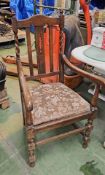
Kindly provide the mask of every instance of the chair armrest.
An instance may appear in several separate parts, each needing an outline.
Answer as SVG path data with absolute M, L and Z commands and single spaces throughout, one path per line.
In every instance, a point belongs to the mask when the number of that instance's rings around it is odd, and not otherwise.
M 19 79 L 21 88 L 23 94 L 25 106 L 28 111 L 32 111 L 33 109 L 33 105 L 31 95 L 26 83 L 26 81 L 22 68 L 21 62 L 19 60 L 18 64 L 18 68 L 19 72 L 18 70 L 19 75 Z
M 101 77 L 102 76 L 95 75 L 91 73 L 87 72 L 86 71 L 79 68 L 71 63 L 63 53 L 62 58 L 62 59 L 64 63 L 65 64 L 70 68 L 74 70 L 74 71 L 80 75 L 89 79 L 100 85 L 105 86 L 105 78 Z

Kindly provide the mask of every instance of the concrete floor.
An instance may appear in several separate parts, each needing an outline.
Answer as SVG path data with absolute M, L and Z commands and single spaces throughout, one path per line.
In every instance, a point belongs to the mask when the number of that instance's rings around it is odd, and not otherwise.
M 98 114 L 96 119 L 94 123 L 94 129 L 91 136 L 91 141 L 88 148 L 84 150 L 81 145 L 82 141 L 81 136 L 79 135 L 69 137 L 60 141 L 54 142 L 37 148 L 36 152 L 37 158 L 36 165 L 34 168 L 30 168 L 27 164 L 27 158 L 26 143 L 22 121 L 21 104 L 20 100 L 19 87 L 17 78 L 11 77 L 7 77 L 7 81 L 6 83 L 10 104 L 10 108 L 4 110 L 0 109 L 0 175 L 7 175 L 11 174 L 12 175 L 105 175 L 105 151 L 102 145 L 105 138 L 105 110 L 104 103 L 99 99 L 98 108 Z M 88 100 L 92 97 L 87 92 L 87 85 L 83 84 L 79 88 L 82 92 L 83 96 Z M 12 54 L 15 51 L 11 49 L 9 50 L 0 50 L 0 55 Z M 49 134 L 55 134 L 56 130 Z M 48 133 L 45 133 L 44 136 L 48 135 Z

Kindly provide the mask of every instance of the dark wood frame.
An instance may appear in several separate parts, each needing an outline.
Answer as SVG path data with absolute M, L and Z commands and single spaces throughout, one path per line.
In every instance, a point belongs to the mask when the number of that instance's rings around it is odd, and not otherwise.
M 96 75 L 92 75 L 92 74 L 78 68 L 69 62 L 69 61 L 63 53 L 63 33 L 64 21 L 64 17 L 61 12 L 61 14 L 58 18 L 48 17 L 40 15 L 36 15 L 28 19 L 20 21 L 17 21 L 16 18 L 12 18 L 13 30 L 15 35 L 16 49 L 16 60 L 19 79 L 20 88 L 22 105 L 23 113 L 24 125 L 26 129 L 26 133 L 27 143 L 29 158 L 29 165 L 34 167 L 36 158 L 35 155 L 35 149 L 37 145 L 42 145 L 51 141 L 52 141 L 66 137 L 72 134 L 82 133 L 83 137 L 83 146 L 84 148 L 88 146 L 88 143 L 90 138 L 90 134 L 93 127 L 93 120 L 95 117 L 97 100 L 100 87 L 100 84 L 105 86 L 105 79 Z M 63 83 L 64 81 L 64 64 L 65 64 L 69 67 L 75 71 L 80 75 L 88 78 L 95 82 L 96 82 L 97 86 L 96 90 L 91 102 L 91 111 L 87 115 L 81 116 L 77 116 L 72 119 L 69 117 L 66 119 L 62 119 L 49 122 L 40 125 L 34 126 L 33 123 L 32 115 L 31 111 L 33 110 L 33 103 L 31 97 L 31 95 L 26 83 L 26 80 L 34 80 L 42 77 L 42 78 L 47 76 L 59 75 L 59 81 Z M 60 61 L 59 67 L 59 71 L 55 72 L 54 72 L 52 63 L 52 59 L 53 49 L 50 50 L 50 62 L 51 60 L 50 68 L 50 72 L 46 74 L 46 72 L 44 68 L 44 54 L 43 45 L 39 46 L 38 38 L 35 34 L 36 38 L 36 45 L 38 70 L 38 75 L 34 76 L 32 58 L 32 53 L 30 41 L 30 29 L 29 27 L 33 24 L 36 28 L 35 32 L 39 35 L 39 31 L 41 26 L 41 30 L 44 25 L 48 25 L 50 29 L 50 35 L 51 35 L 51 27 L 54 25 L 58 25 L 60 29 L 60 39 L 59 37 L 60 44 L 59 63 Z M 30 76 L 26 77 L 24 75 L 21 62 L 20 56 L 20 52 L 18 38 L 18 29 L 23 27 L 26 28 L 26 35 L 28 39 L 27 43 L 28 49 L 29 64 L 30 72 Z M 81 120 L 85 120 L 83 119 L 87 119 L 88 121 L 84 127 L 80 128 L 76 127 L 73 131 L 66 132 L 59 135 L 44 139 L 38 142 L 34 140 L 34 138 L 38 132 L 40 132 L 48 130 L 53 130 L 53 129 L 69 125 Z M 50 41 L 50 46 L 52 46 L 52 38 L 51 36 Z M 41 40 L 43 44 L 43 34 L 41 34 Z M 37 29 L 38 26 L 38 31 Z

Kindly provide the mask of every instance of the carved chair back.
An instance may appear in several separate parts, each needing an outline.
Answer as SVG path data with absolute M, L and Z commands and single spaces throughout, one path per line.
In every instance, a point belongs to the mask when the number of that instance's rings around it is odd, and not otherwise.
M 49 17 L 41 15 L 35 15 L 28 19 L 23 20 L 21 21 L 17 21 L 15 17 L 12 19 L 14 35 L 15 35 L 16 51 L 16 57 L 18 69 L 19 72 L 20 66 L 20 53 L 18 37 L 18 29 L 20 29 L 24 28 L 26 32 L 27 47 L 29 66 L 30 75 L 26 77 L 28 78 L 26 79 L 31 79 L 40 78 L 57 75 L 59 76 L 59 80 L 62 81 L 63 81 L 63 69 L 60 58 L 61 56 L 60 52 L 61 54 L 63 51 L 63 33 L 64 21 L 64 17 L 61 12 L 60 17 Z M 59 29 L 59 47 L 58 54 L 59 66 L 58 70 L 54 70 L 54 62 L 56 58 L 54 58 L 54 43 L 53 38 L 54 40 L 54 34 L 53 30 L 54 28 L 56 29 L 55 32 Z M 35 45 L 37 63 L 38 71 L 38 75 L 35 75 L 34 71 L 33 56 L 32 51 L 33 53 L 32 47 L 31 34 L 30 30 L 32 26 L 34 32 L 34 34 L 33 32 Z M 46 55 L 49 55 L 49 70 L 46 69 Z M 46 42 L 45 39 L 45 34 L 47 30 L 47 43 L 44 42 Z M 48 46 L 48 50 L 46 50 L 46 44 L 49 45 Z M 50 53 L 45 53 L 48 52 Z

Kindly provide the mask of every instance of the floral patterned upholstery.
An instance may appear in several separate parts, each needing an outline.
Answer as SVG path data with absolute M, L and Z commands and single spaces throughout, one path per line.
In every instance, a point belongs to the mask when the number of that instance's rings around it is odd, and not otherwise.
M 40 87 L 31 88 L 30 91 L 32 95 L 33 105 L 34 106 L 33 109 L 32 113 L 33 115 L 33 123 L 34 125 L 38 125 L 47 122 L 57 120 L 64 118 L 71 117 L 72 119 L 74 115 L 75 118 L 78 114 L 79 115 L 81 116 L 90 112 L 90 104 L 86 101 L 79 95 L 71 89 L 65 86 L 64 84 L 60 83 L 52 83 L 50 84 L 46 84 L 38 86 Z

